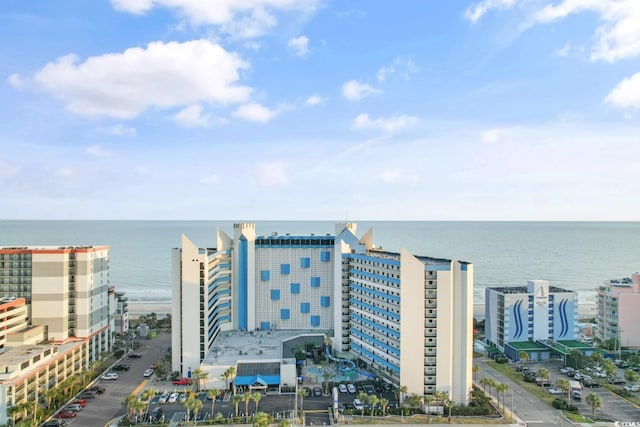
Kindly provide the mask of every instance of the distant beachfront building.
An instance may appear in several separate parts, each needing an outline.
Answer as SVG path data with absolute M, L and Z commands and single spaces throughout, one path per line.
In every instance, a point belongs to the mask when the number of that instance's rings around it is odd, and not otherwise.
M 634 273 L 630 278 L 616 279 L 609 280 L 597 289 L 597 337 L 603 341 L 613 339 L 618 339 L 622 347 L 639 348 L 640 342 L 640 293 L 639 273 Z
M 490 287 L 485 289 L 485 336 L 488 343 L 514 360 L 518 360 L 518 351 L 528 351 L 532 360 L 541 360 L 549 357 L 550 349 L 544 344 L 552 344 L 551 341 L 564 342 L 571 347 L 578 334 L 578 298 L 575 292 L 550 285 L 546 280 L 529 280 L 526 286 L 500 287 Z
M 333 348 L 337 351 L 348 352 L 369 369 L 397 386 L 407 386 L 408 392 L 422 395 L 436 391 L 448 391 L 455 402 L 467 403 L 471 388 L 473 264 L 452 260 L 415 256 L 404 250 L 398 253 L 383 251 L 373 246 L 371 229 L 360 238 L 356 237 L 356 225 L 351 223 L 337 224 L 334 235 L 256 235 L 254 223 L 234 224 L 233 238 L 218 229 L 216 248 L 198 248 L 186 236 L 182 236 L 182 247 L 173 249 L 172 368 L 188 376 L 205 359 L 218 335 L 228 331 L 310 330 L 333 331 Z

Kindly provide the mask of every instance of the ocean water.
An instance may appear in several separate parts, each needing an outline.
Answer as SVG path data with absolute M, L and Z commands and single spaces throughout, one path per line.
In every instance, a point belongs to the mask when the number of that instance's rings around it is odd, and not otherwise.
M 475 303 L 483 303 L 485 286 L 525 285 L 527 279 L 546 279 L 554 285 L 578 291 L 582 302 L 593 302 L 596 287 L 607 279 L 625 277 L 640 269 L 640 222 L 443 222 L 353 221 L 358 223 L 358 236 L 372 226 L 375 245 L 391 251 L 399 251 L 402 247 L 418 255 L 458 259 L 473 262 L 475 271 Z M 166 301 L 171 299 L 171 248 L 178 247 L 183 233 L 198 245 L 211 247 L 216 245 L 215 235 L 217 226 L 232 235 L 234 221 L 0 221 L 0 246 L 55 245 L 110 245 L 110 281 L 120 291 L 124 291 L 132 301 Z M 335 234 L 335 221 L 256 221 L 256 230 L 259 235 L 268 235 L 273 232 L 296 234 Z

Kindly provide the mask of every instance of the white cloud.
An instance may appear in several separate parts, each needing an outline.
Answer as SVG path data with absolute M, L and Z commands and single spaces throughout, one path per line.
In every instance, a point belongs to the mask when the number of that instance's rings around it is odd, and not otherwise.
M 211 119 L 210 115 L 203 115 L 203 109 L 202 105 L 198 104 L 194 104 L 185 108 L 173 116 L 173 120 L 180 126 L 188 128 L 203 127 L 207 127 L 210 123 Z
M 85 150 L 85 154 L 86 154 L 93 157 L 107 157 L 111 156 L 111 152 L 107 150 L 99 144 L 93 144 L 95 145 L 88 146 Z
M 239 106 L 232 114 L 232 116 L 241 119 L 254 122 L 263 123 L 267 123 L 277 115 L 278 111 L 269 109 L 257 103 L 253 102 Z
M 275 187 L 284 186 L 289 183 L 289 177 L 286 164 L 279 162 L 264 162 L 257 165 L 255 172 L 254 178 L 257 185 L 268 187 Z
M 371 119 L 369 115 L 364 113 L 359 115 L 354 119 L 353 128 L 359 130 L 369 130 L 374 129 L 389 133 L 392 133 L 413 125 L 418 122 L 418 118 L 413 116 L 403 115 L 384 117 L 380 117 L 376 119 Z
M 200 183 L 205 184 L 215 184 L 219 183 L 220 180 L 218 175 L 214 173 L 210 175 L 202 177 L 200 180 Z
M 370 86 L 369 84 L 361 83 L 355 80 L 350 80 L 343 84 L 342 89 L 342 94 L 347 100 L 352 101 L 357 101 L 362 99 L 368 96 L 381 94 L 382 90 Z
M 314 106 L 322 104 L 326 102 L 327 102 L 327 98 L 321 96 L 316 94 L 310 96 L 305 100 L 304 104 L 307 106 Z
M 570 43 L 566 43 L 564 46 L 556 51 L 556 55 L 562 57 L 567 57 L 569 54 L 571 50 L 571 45 Z
M 224 32 L 240 38 L 250 38 L 262 35 L 278 23 L 274 12 L 299 12 L 307 15 L 315 12 L 321 0 L 252 0 L 248 1 L 226 0 L 213 0 L 209 1 L 199 0 L 111 0 L 112 5 L 118 10 L 136 14 L 144 14 L 157 7 L 175 10 L 180 17 L 193 25 L 216 25 Z
M 418 176 L 409 174 L 401 170 L 397 169 L 386 169 L 381 173 L 381 177 L 384 182 L 389 183 L 395 184 L 400 183 L 414 183 L 418 181 Z
M 591 61 L 597 61 L 614 62 L 622 59 L 635 57 L 640 55 L 640 2 L 636 0 L 565 0 L 558 4 L 549 4 L 537 13 L 536 18 L 539 22 L 549 22 L 565 18 L 570 14 L 588 11 L 596 12 L 604 23 L 596 30 L 595 43 L 591 53 Z
M 174 42 L 151 42 L 144 48 L 130 48 L 123 52 L 91 57 L 80 63 L 75 55 L 64 56 L 47 65 L 34 76 L 38 84 L 64 101 L 68 110 L 84 116 L 107 116 L 121 118 L 132 118 L 149 108 L 172 108 L 203 102 L 224 104 L 245 102 L 253 91 L 250 87 L 236 85 L 240 70 L 248 68 L 248 64 L 235 54 L 226 51 L 220 46 L 205 40 L 195 40 L 182 43 Z
M 482 142 L 490 144 L 495 144 L 503 141 L 507 136 L 511 135 L 513 131 L 511 129 L 503 128 L 496 128 L 490 129 L 485 131 L 481 133 L 480 138 Z
M 411 77 L 411 75 L 416 73 L 421 70 L 416 65 L 411 58 L 396 57 L 391 65 L 384 66 L 379 69 L 376 75 L 376 79 L 381 82 L 386 80 L 391 76 L 395 74 L 401 77 L 405 80 L 409 80 Z
M 465 18 L 474 23 L 478 21 L 484 14 L 493 9 L 504 9 L 512 7 L 515 3 L 515 0 L 483 0 L 473 5 L 468 7 L 465 11 Z
M 57 168 L 54 172 L 57 177 L 65 178 L 69 178 L 73 177 L 76 173 L 74 169 L 66 167 L 60 167 L 62 168 Z
M 618 108 L 625 108 L 640 109 L 640 71 L 632 76 L 625 79 L 618 84 L 608 95 L 605 99 L 606 102 Z
M 303 35 L 298 37 L 290 39 L 288 42 L 288 47 L 298 56 L 303 57 L 308 54 L 308 50 L 309 38 Z
M 111 135 L 118 136 L 134 137 L 138 134 L 135 128 L 126 126 L 122 124 L 117 124 L 107 127 L 99 127 L 96 129 L 100 132 L 106 133 Z
M 253 40 L 249 40 L 243 44 L 243 47 L 248 50 L 257 51 L 261 50 L 264 46 L 264 42 L 260 41 Z
M 6 80 L 8 84 L 14 88 L 18 89 L 21 88 L 24 83 L 23 79 L 22 78 L 19 74 L 15 73 L 9 76 Z

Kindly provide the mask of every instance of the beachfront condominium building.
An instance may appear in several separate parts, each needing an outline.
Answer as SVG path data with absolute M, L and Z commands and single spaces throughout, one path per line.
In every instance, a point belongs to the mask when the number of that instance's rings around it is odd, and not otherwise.
M 108 294 L 109 286 L 109 246 L 43 246 L 41 247 L 0 247 L 0 297 L 18 297 L 25 298 L 28 308 L 28 316 L 32 325 L 42 325 L 46 327 L 47 339 L 59 342 L 79 338 L 87 340 L 88 361 L 94 361 L 103 352 L 110 351 Z
M 640 311 L 637 307 L 640 307 L 640 275 L 636 272 L 630 278 L 614 279 L 606 281 L 597 290 L 597 336 L 601 341 L 612 340 L 618 340 L 622 347 L 636 348 L 640 347 Z
M 558 341 L 568 341 L 576 339 L 578 332 L 578 298 L 575 292 L 553 286 L 547 280 L 529 280 L 526 286 L 498 287 L 489 287 L 485 289 L 485 333 L 486 341 L 511 357 L 517 359 L 518 349 L 527 348 L 515 343 L 545 343 L 549 340 Z M 548 357 L 549 353 L 543 345 L 544 351 L 532 354 L 533 358 L 540 357 Z
M 397 386 L 407 386 L 408 392 L 421 395 L 438 391 L 447 391 L 455 402 L 467 403 L 471 386 L 473 265 L 465 262 L 416 256 L 404 250 L 398 253 L 383 251 L 372 244 L 372 230 L 357 238 L 355 223 L 336 224 L 335 234 L 309 235 L 270 234 L 257 236 L 254 223 L 234 224 L 233 238 L 218 229 L 216 248 L 199 248 L 186 237 L 182 236 L 182 247 L 173 249 L 172 263 L 173 298 L 172 319 L 172 369 L 187 375 L 204 360 L 219 334 L 233 330 L 313 330 L 333 332 L 333 347 L 336 351 L 349 352 L 363 364 Z

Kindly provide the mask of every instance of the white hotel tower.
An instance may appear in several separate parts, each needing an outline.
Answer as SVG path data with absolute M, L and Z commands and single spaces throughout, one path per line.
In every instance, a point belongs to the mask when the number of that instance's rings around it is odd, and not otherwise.
M 421 395 L 438 391 L 447 391 L 454 402 L 467 404 L 471 390 L 473 291 L 473 265 L 465 262 L 416 256 L 403 249 L 398 253 L 382 251 L 373 246 L 371 229 L 361 237 L 356 237 L 356 224 L 337 224 L 335 235 L 278 235 L 256 236 L 254 223 L 234 224 L 233 239 L 218 229 L 216 248 L 197 248 L 186 236 L 182 236 L 182 247 L 173 249 L 172 369 L 187 374 L 198 367 L 221 332 L 235 330 L 304 330 L 333 331 L 333 346 L 336 351 L 348 351 L 378 375 L 398 386 L 406 386 L 409 393 Z

